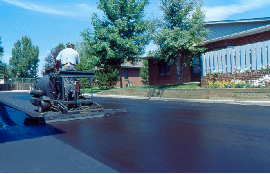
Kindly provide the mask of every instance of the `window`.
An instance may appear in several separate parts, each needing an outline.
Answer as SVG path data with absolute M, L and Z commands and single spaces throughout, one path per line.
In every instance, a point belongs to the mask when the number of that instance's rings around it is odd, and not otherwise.
M 194 74 L 199 73 L 200 73 L 199 60 L 197 57 L 196 59 L 192 59 L 192 63 L 193 65 L 192 70 Z
M 164 61 L 166 60 L 161 60 L 159 63 L 159 77 L 166 77 L 170 76 L 170 64 L 167 64 L 169 63 Z
M 126 69 L 124 69 L 124 73 L 125 79 L 128 79 L 128 70 Z

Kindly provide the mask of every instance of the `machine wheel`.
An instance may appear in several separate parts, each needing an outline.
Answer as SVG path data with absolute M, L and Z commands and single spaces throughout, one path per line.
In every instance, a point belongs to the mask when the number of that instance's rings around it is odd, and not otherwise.
M 38 106 L 38 112 L 41 113 L 43 112 L 43 110 L 41 106 Z
M 50 103 L 43 100 L 42 100 L 40 104 L 40 106 L 38 106 L 38 110 L 40 114 L 41 113 L 45 111 L 50 110 Z

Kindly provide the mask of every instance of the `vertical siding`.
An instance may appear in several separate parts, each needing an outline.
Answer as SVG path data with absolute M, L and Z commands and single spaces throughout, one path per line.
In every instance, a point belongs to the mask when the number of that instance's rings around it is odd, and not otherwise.
M 203 54 L 202 54 L 201 58 L 202 66 L 201 65 L 202 71 L 202 76 L 216 72 L 221 72 L 226 73 L 230 72 L 234 73 L 236 69 L 237 70 L 259 70 L 263 67 L 265 67 L 270 64 L 270 41 L 266 41 L 264 42 L 259 42 L 254 44 L 250 44 L 239 46 L 233 47 L 235 48 L 230 48 L 214 51 L 207 52 Z

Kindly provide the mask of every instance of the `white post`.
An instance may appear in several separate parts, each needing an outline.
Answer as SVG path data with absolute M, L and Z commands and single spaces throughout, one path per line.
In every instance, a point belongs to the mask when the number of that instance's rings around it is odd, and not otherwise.
M 256 60 L 256 47 L 254 43 L 253 45 L 252 43 L 251 48 L 252 54 L 251 52 L 252 58 L 252 70 L 256 70 L 257 68 L 256 64 L 257 66 L 256 62 L 257 58 Z
M 205 53 L 202 53 L 200 59 L 201 57 L 201 76 L 205 76 L 206 75 L 206 71 L 204 70 L 206 70 L 205 59 Z
M 262 58 L 263 62 L 262 66 L 265 67 L 267 66 L 267 54 L 266 50 L 267 44 L 268 43 L 264 42 L 261 44 L 262 48 Z
M 205 62 L 206 74 L 210 73 L 209 72 L 209 52 L 208 52 L 206 53 L 205 54 Z
M 222 51 L 221 49 L 222 55 L 222 71 L 223 73 L 227 73 L 226 68 L 226 62 L 227 64 L 226 59 L 226 50 L 228 49 L 223 49 Z
M 248 46 L 247 44 L 245 48 L 246 52 L 246 69 L 250 70 L 251 68 L 250 60 L 251 58 L 251 53 L 250 48 L 251 50 L 250 45 L 249 43 Z
M 255 44 L 256 46 L 256 51 L 257 65 L 257 70 L 260 70 L 262 65 L 261 66 L 262 61 L 261 52 L 261 43 L 257 43 Z
M 226 52 L 227 56 L 227 72 L 231 72 L 231 48 L 230 48 L 226 49 L 227 54 Z
M 246 55 L 245 46 L 241 46 L 241 57 L 240 55 L 241 59 L 241 70 L 245 70 L 246 64 Z
M 267 48 L 267 65 L 270 65 L 270 41 L 268 41 L 266 42 Z
M 236 46 L 238 47 L 235 47 L 236 57 L 235 62 L 236 60 L 235 64 L 236 62 L 236 67 L 235 68 L 239 70 L 240 68 L 240 46 Z
M 213 52 L 210 52 L 210 57 L 209 61 L 210 59 L 210 65 L 209 63 L 210 68 L 210 72 L 212 75 L 213 71 Z

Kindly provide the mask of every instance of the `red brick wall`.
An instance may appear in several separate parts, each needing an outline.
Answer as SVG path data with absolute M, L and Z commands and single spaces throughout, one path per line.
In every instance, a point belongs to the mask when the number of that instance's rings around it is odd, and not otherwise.
M 176 68 L 175 64 L 170 65 L 170 76 L 166 77 L 159 77 L 159 72 L 158 63 L 157 61 L 153 59 L 149 59 L 148 61 L 149 73 L 149 85 L 159 85 L 172 84 L 177 83 L 177 77 Z M 191 67 L 189 66 L 185 67 L 184 68 L 182 79 L 183 82 L 190 82 L 191 80 Z
M 142 80 L 142 78 L 140 76 L 140 69 L 138 68 L 122 68 L 120 72 L 120 75 L 122 79 L 122 84 L 125 88 L 129 81 L 131 85 L 134 86 L 141 86 L 143 85 Z M 128 79 L 125 79 L 124 69 L 125 70 L 129 71 L 128 72 Z M 116 87 L 120 87 L 120 80 L 116 85 Z
M 224 81 L 238 80 L 245 81 L 247 84 L 249 81 L 256 80 L 265 76 L 266 75 L 270 75 L 270 71 L 258 72 L 260 71 L 253 71 L 255 72 L 245 73 L 237 73 L 233 74 L 229 73 L 225 73 L 217 76 L 217 79 L 214 80 L 221 81 L 226 80 Z M 202 76 L 201 81 L 201 87 L 205 88 L 204 87 L 208 84 L 208 80 L 209 81 L 213 82 L 214 78 L 214 76 L 212 75 L 205 75 L 207 76 Z

